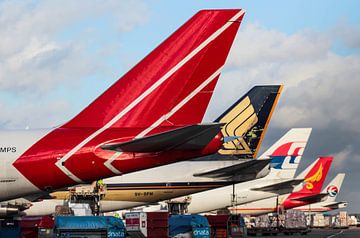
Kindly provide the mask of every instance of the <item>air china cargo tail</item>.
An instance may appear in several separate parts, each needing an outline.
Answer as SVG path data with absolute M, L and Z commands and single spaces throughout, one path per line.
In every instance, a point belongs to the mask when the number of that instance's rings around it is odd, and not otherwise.
M 333 159 L 333 157 L 320 157 L 301 174 L 299 176 L 305 178 L 303 183 L 294 188 L 293 192 L 276 197 L 276 196 L 266 199 L 260 200 L 234 207 L 230 209 L 233 212 L 244 214 L 258 215 L 267 213 L 276 212 L 278 208 L 285 209 L 285 210 L 310 204 L 318 202 L 327 197 L 327 193 L 320 193 L 322 187 Z
M 197 13 L 161 44 L 82 111 L 68 122 L 56 128 L 44 130 L 4 131 L 0 133 L 1 148 L 6 147 L 12 150 L 0 151 L 0 165 L 2 173 L 0 175 L 0 201 L 7 200 L 32 194 L 92 181 L 103 178 L 215 153 L 222 146 L 221 123 L 200 124 L 232 44 L 244 15 L 244 10 L 233 9 L 231 10 L 204 10 Z

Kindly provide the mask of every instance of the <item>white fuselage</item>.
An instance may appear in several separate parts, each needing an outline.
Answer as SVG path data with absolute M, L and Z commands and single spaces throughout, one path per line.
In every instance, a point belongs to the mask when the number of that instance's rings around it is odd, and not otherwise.
M 338 204 L 335 206 L 330 206 L 335 202 L 331 202 L 323 201 L 325 202 L 320 202 L 307 205 L 299 207 L 294 208 L 294 210 L 298 210 L 306 212 L 323 212 L 332 211 L 337 209 L 341 209 L 347 207 L 347 203 L 346 202 L 342 202 Z
M 152 183 L 167 183 L 169 184 L 179 182 L 187 183 L 200 182 L 212 182 L 225 181 L 220 179 L 195 176 L 193 175 L 195 174 L 222 168 L 237 164 L 244 162 L 240 160 L 212 160 L 210 161 L 184 161 L 136 172 L 110 178 L 104 179 L 104 183 L 108 185 L 121 184 L 135 184 L 139 183 L 145 186 Z M 26 214 L 31 216 L 38 215 L 45 215 L 54 213 L 55 207 L 58 205 L 65 205 L 66 201 L 58 199 L 51 199 L 33 203 L 31 207 L 25 211 Z M 125 209 L 132 208 L 149 204 L 145 201 L 121 200 L 100 200 L 100 210 L 103 212 L 107 212 Z M 171 189 L 167 189 L 165 188 L 163 192 L 168 196 Z M 268 173 L 268 169 L 264 174 L 259 173 L 259 176 L 263 177 Z
M 277 196 L 279 191 L 266 192 L 262 191 L 255 191 L 251 189 L 254 188 L 270 185 L 280 182 L 285 180 L 277 179 L 268 179 L 264 178 L 254 180 L 242 183 L 240 183 L 219 188 L 194 194 L 191 195 L 191 202 L 188 207 L 188 213 L 202 213 L 230 207 L 230 206 L 242 204 L 251 202 L 272 197 Z M 235 195 L 233 198 L 233 193 Z
M 0 166 L 1 170 L 0 177 L 0 201 L 3 201 L 19 197 L 33 193 L 37 193 L 41 191 L 35 186 L 18 171 L 12 164 L 30 147 L 37 141 L 44 136 L 50 131 L 48 130 L 31 130 L 19 131 L 16 130 L 12 131 L 0 131 L 0 145 L 1 149 L 0 156 Z M 41 170 L 36 172 L 41 173 Z
M 278 205 L 282 204 L 282 203 L 289 195 L 290 194 L 286 194 L 284 195 L 276 196 L 244 204 L 232 207 L 230 210 L 234 213 L 246 215 L 258 215 L 276 212 Z

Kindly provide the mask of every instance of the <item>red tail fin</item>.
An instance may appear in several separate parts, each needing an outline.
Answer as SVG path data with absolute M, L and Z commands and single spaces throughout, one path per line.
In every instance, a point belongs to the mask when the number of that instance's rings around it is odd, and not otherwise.
M 169 124 L 186 125 L 201 122 L 220 73 L 220 70 L 224 64 L 232 43 L 244 14 L 242 10 L 204 10 L 199 12 L 188 21 L 105 92 L 73 119 L 66 123 L 63 127 L 89 127 L 96 128 L 107 127 L 149 127 L 155 123 L 160 124 L 165 122 Z M 157 121 L 162 117 L 161 122 Z
M 53 130 L 26 151 L 19 159 L 14 162 L 14 166 L 33 184 L 42 189 L 62 187 L 76 182 L 80 183 L 94 177 L 106 177 L 119 172 L 114 169 L 111 164 L 119 155 L 115 155 L 105 161 L 101 158 L 88 159 L 88 156 L 79 155 L 78 151 L 92 153 L 94 148 L 115 138 L 128 140 L 137 137 L 154 134 L 154 128 L 164 125 L 175 125 L 182 126 L 199 123 L 202 119 L 216 83 L 244 14 L 243 10 L 205 10 L 198 13 L 187 22 L 86 108 L 79 114 L 61 127 Z M 51 159 L 42 160 L 32 156 L 46 153 L 51 152 Z M 121 127 L 131 127 L 133 130 L 117 130 Z M 96 174 L 90 176 L 88 171 L 96 171 Z M 42 171 L 42 176 L 38 176 L 38 171 Z
M 314 194 L 320 193 L 321 190 L 331 164 L 333 160 L 333 157 L 321 157 L 318 161 L 312 168 L 306 176 L 304 181 L 305 183 L 303 187 L 299 192 L 300 193 L 316 193 Z

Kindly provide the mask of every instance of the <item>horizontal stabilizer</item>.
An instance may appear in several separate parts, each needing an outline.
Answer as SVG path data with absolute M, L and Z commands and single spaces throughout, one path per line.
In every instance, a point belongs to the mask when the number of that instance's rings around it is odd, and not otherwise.
M 282 182 L 276 183 L 269 185 L 261 187 L 254 188 L 250 189 L 256 191 L 271 192 L 277 192 L 280 190 L 288 190 L 292 191 L 296 185 L 297 185 L 302 182 L 303 182 L 303 179 L 293 179 L 291 180 L 284 181 Z
M 149 136 L 132 140 L 124 143 L 108 144 L 102 145 L 101 148 L 105 150 L 110 150 L 120 152 L 136 152 L 140 153 L 153 152 L 158 152 L 170 150 L 196 150 L 204 148 L 220 131 L 224 123 L 214 123 L 210 124 L 200 124 L 188 126 L 173 130 Z
M 302 202 L 311 203 L 315 203 L 323 201 L 323 199 L 324 199 L 329 195 L 326 193 L 320 193 L 318 194 L 307 196 L 295 198 L 291 198 L 291 200 L 302 201 Z
M 347 204 L 347 202 L 345 201 L 341 201 L 339 202 L 333 202 L 325 204 L 322 206 L 334 209 L 336 209 L 340 206 L 338 205 Z
M 201 177 L 214 178 L 227 180 L 238 181 L 236 182 L 248 181 L 249 179 L 253 179 L 257 178 L 258 173 L 263 170 L 266 166 L 268 166 L 271 160 L 254 160 L 252 159 L 247 161 L 223 168 L 208 171 L 200 173 L 195 173 L 194 176 L 197 177 Z

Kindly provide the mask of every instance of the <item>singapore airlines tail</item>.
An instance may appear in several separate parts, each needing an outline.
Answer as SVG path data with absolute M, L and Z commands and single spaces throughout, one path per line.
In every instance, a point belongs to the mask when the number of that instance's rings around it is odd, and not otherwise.
M 218 153 L 222 155 L 235 155 L 236 157 L 247 158 L 256 158 L 259 149 L 272 115 L 282 91 L 282 85 L 263 85 L 259 86 L 255 86 L 242 97 L 218 118 L 215 122 L 225 123 L 225 126 L 221 129 L 225 140 L 222 148 Z

